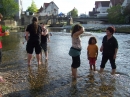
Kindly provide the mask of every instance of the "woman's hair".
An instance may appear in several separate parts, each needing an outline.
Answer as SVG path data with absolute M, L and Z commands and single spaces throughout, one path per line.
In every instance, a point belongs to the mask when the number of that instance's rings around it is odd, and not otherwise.
M 32 19 L 32 23 L 34 27 L 35 32 L 37 33 L 38 25 L 38 18 L 37 17 L 33 17 Z
M 72 29 L 71 38 L 73 35 L 73 34 L 80 30 L 82 27 L 80 24 L 76 24 Z
M 106 30 L 110 31 L 109 32 L 113 34 L 115 32 L 115 28 L 111 26 L 106 29 Z
M 0 12 L 0 19 L 4 18 L 3 17 L 3 16 Z
M 88 44 L 92 44 L 92 40 L 95 40 L 95 45 L 97 42 L 97 41 L 95 37 L 90 37 L 89 42 L 88 40 Z

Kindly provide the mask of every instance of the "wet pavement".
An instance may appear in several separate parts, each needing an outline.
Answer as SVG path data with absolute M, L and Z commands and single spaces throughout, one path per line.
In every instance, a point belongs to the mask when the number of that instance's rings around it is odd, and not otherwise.
M 111 63 L 107 62 L 103 75 L 98 74 L 98 72 L 90 72 L 89 70 L 89 66 L 87 58 L 87 53 L 86 49 L 88 44 L 88 40 L 90 36 L 95 36 L 97 39 L 97 44 L 99 48 L 100 48 L 103 36 L 106 34 L 104 33 L 93 33 L 85 32 L 82 36 L 81 40 L 82 42 L 81 61 L 81 65 L 78 69 L 79 78 L 77 80 L 73 80 L 71 76 L 71 58 L 68 54 L 69 49 L 71 46 L 71 40 L 70 33 L 66 33 L 65 31 L 53 30 L 49 30 L 52 34 L 50 41 L 51 40 L 48 44 L 49 58 L 46 62 L 45 57 L 43 57 L 43 64 L 39 66 L 38 67 L 35 55 L 32 60 L 32 65 L 28 68 L 27 64 L 26 43 L 22 44 L 24 40 L 23 36 L 23 32 L 14 33 L 10 33 L 10 36 L 4 37 L 3 40 L 3 63 L 0 67 L 0 75 L 1 75 L 6 79 L 6 83 L 0 83 L 0 94 L 1 94 L 5 97 L 130 97 L 130 61 L 130 51 L 129 53 L 130 47 L 130 34 L 120 34 L 116 33 L 115 36 L 117 39 L 119 43 L 119 49 L 116 61 L 117 65 L 117 73 L 115 76 L 111 76 L 111 69 L 110 64 Z M 96 63 L 97 70 L 99 70 L 101 61 L 101 54 L 99 51 L 99 55 Z

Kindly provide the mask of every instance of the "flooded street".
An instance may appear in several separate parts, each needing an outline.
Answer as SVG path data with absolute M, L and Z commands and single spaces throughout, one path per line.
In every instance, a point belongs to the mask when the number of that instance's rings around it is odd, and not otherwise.
M 70 33 L 66 33 L 65 31 L 51 30 L 49 31 L 53 34 L 50 38 L 50 43 L 49 41 L 48 46 L 49 58 L 46 62 L 45 57 L 41 58 L 43 59 L 43 64 L 39 66 L 38 67 L 35 55 L 32 60 L 32 65 L 28 68 L 27 63 L 26 42 L 25 44 L 21 43 L 24 41 L 23 32 L 14 33 L 10 33 L 10 36 L 4 37 L 3 46 L 3 63 L 0 67 L 0 75 L 1 75 L 6 79 L 6 83 L 0 83 L 0 94 L 1 94 L 5 97 L 130 97 L 130 41 L 130 34 L 122 34 L 116 33 L 115 36 L 117 39 L 119 44 L 119 48 L 116 61 L 117 67 L 117 73 L 115 76 L 111 76 L 111 67 L 109 61 L 107 63 L 103 75 L 101 75 L 96 72 L 92 72 L 94 76 L 90 75 L 89 67 L 89 63 L 87 59 L 87 50 L 86 52 L 89 37 L 94 36 L 97 38 L 97 44 L 99 48 L 100 48 L 102 41 L 102 39 L 105 34 L 105 32 L 99 33 L 94 33 L 86 32 L 82 35 L 81 39 L 82 43 L 81 60 L 81 65 L 78 69 L 78 73 L 80 77 L 76 80 L 72 80 L 71 73 L 71 58 L 68 54 L 68 52 L 71 46 L 71 40 Z M 99 53 L 98 58 L 96 63 L 96 67 L 99 71 L 102 56 L 100 52 Z

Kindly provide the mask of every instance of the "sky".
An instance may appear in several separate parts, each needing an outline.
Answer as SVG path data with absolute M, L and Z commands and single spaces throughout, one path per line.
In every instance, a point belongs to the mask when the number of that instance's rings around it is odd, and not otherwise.
M 88 14 L 90 10 L 91 12 L 95 6 L 95 1 L 111 1 L 109 0 L 33 0 L 35 3 L 38 9 L 42 6 L 43 6 L 44 3 L 50 3 L 52 1 L 57 5 L 59 9 L 59 14 L 61 12 L 66 14 L 67 13 L 73 9 L 75 7 L 78 11 L 79 16 L 81 14 Z M 23 10 L 23 11 L 27 11 L 26 10 L 30 5 L 31 7 L 32 0 L 22 0 Z

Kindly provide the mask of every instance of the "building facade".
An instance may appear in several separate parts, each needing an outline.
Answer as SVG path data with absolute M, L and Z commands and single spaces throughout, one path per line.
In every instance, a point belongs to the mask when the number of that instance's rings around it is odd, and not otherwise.
M 53 16 L 58 15 L 58 11 L 59 9 L 56 4 L 52 1 L 53 2 L 48 3 L 44 3 L 42 8 L 42 5 L 41 8 L 40 7 L 38 14 L 39 12 L 39 16 L 46 16 L 55 15 Z
M 19 7 L 19 11 L 16 13 L 15 18 L 17 20 L 21 19 L 21 14 L 23 10 L 22 4 L 22 0 L 14 0 L 18 3 Z

